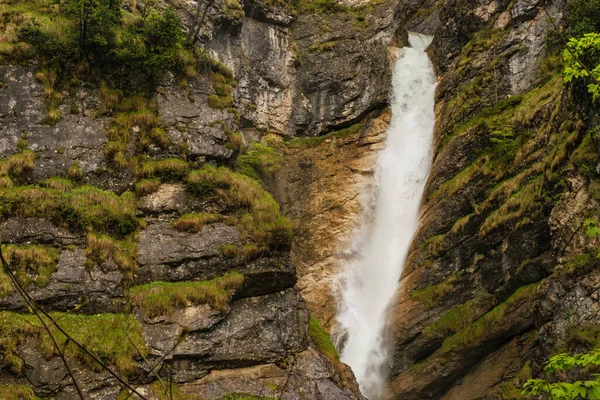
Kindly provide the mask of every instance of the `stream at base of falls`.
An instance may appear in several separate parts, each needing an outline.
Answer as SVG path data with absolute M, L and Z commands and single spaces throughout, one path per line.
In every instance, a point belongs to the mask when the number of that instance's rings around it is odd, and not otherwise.
M 337 320 L 341 329 L 341 361 L 349 365 L 354 372 L 363 394 L 371 400 L 380 400 L 383 395 L 390 363 L 386 344 L 383 339 L 386 319 L 386 310 L 397 290 L 404 263 L 415 231 L 418 225 L 421 199 L 431 165 L 433 151 L 434 109 L 434 94 L 437 81 L 430 60 L 424 51 L 431 41 L 432 37 L 416 34 L 409 34 L 409 47 L 401 48 L 401 55 L 394 67 L 391 105 L 392 117 L 386 136 L 385 147 L 379 152 L 370 193 L 363 193 L 363 224 L 354 234 L 352 244 L 344 253 L 345 263 L 335 281 L 338 310 Z

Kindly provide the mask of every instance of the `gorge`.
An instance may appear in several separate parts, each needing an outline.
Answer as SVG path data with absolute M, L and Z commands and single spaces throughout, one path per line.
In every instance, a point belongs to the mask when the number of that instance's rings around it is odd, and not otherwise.
M 600 342 L 600 281 L 598 237 L 600 232 L 599 109 L 595 86 L 600 40 L 600 8 L 595 0 L 197 0 L 6 0 L 0 2 L 0 246 L 8 264 L 0 274 L 0 399 L 43 399 L 254 400 L 258 399 L 425 400 L 596 398 L 600 385 L 594 373 Z M 58 347 L 21 296 L 19 286 L 38 304 Z M 80 351 L 79 342 L 99 360 Z

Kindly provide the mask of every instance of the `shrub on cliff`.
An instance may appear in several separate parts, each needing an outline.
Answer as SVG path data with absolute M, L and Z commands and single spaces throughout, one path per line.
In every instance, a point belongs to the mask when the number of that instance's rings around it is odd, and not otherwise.
M 588 91 L 596 101 L 600 96 L 600 33 L 586 33 L 582 38 L 571 38 L 567 44 L 568 48 L 564 50 L 563 56 L 565 64 L 564 71 L 564 81 L 568 83 L 580 79 L 587 83 Z
M 242 239 L 257 244 L 260 250 L 274 249 L 284 250 L 289 248 L 292 238 L 292 223 L 280 214 L 279 206 L 270 194 L 255 180 L 249 177 L 232 171 L 224 167 L 217 168 L 209 164 L 205 164 L 202 169 L 191 171 L 186 180 L 189 190 L 203 199 L 219 198 L 229 211 L 237 215 L 237 224 L 243 235 Z

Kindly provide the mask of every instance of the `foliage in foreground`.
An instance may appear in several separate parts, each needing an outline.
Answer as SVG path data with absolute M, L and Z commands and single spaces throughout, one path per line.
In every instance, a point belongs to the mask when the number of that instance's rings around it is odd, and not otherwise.
M 564 68 L 564 81 L 568 83 L 576 79 L 584 79 L 587 83 L 588 92 L 592 95 L 593 100 L 597 100 L 600 96 L 600 86 L 597 84 L 600 79 L 600 33 L 586 33 L 582 38 L 571 38 L 567 44 L 568 48 L 564 50 L 563 55 L 565 65 Z
M 569 372 L 576 369 L 583 371 L 592 368 L 600 366 L 600 349 L 595 349 L 587 353 L 572 355 L 566 353 L 562 353 L 551 357 L 545 365 L 544 371 L 550 379 L 529 379 L 523 386 L 523 394 L 535 396 L 545 396 L 554 400 L 567 400 L 583 398 L 584 399 L 596 400 L 600 399 L 600 376 L 597 374 L 592 374 L 592 379 L 568 381 L 566 379 Z M 553 377 L 557 379 L 551 379 Z

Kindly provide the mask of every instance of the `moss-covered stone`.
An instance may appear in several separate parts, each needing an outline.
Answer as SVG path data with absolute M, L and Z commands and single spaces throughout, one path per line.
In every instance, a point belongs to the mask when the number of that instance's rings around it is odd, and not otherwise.
M 115 367 L 121 374 L 127 374 L 135 371 L 135 359 L 147 355 L 148 351 L 142 333 L 141 325 L 133 315 L 111 314 L 85 315 L 55 312 L 50 314 L 65 331 L 106 363 Z M 23 360 L 18 356 L 17 346 L 34 338 L 39 338 L 38 347 L 42 354 L 47 358 L 57 355 L 51 339 L 36 316 L 32 314 L 20 314 L 4 311 L 0 315 L 0 332 L 3 339 L 0 343 L 0 353 L 5 361 L 15 373 L 20 373 L 23 366 Z M 100 371 L 101 367 L 92 359 L 81 351 L 55 328 L 51 328 L 54 335 L 58 342 L 64 349 L 68 357 L 75 357 L 88 368 L 94 371 Z M 53 325 L 47 320 L 48 325 Z
M 54 248 L 45 246 L 29 245 L 24 246 L 10 245 L 5 245 L 2 250 L 4 256 L 16 278 L 22 286 L 26 289 L 32 284 L 41 288 L 46 287 L 50 282 L 50 275 L 55 272 L 60 252 Z M 4 296 L 13 292 L 9 276 L 2 270 L 0 270 L 0 296 Z
M 224 310 L 228 305 L 235 291 L 241 287 L 244 281 L 243 274 L 232 272 L 209 281 L 191 282 L 156 282 L 131 288 L 129 297 L 133 304 L 141 309 L 146 316 L 151 318 L 172 313 L 174 309 L 194 305 L 207 304 L 218 310 Z
M 17 216 L 28 217 L 42 217 L 49 218 L 59 225 L 68 226 L 75 229 L 89 230 L 122 236 L 132 233 L 139 228 L 141 223 L 135 216 L 136 200 L 132 193 L 127 192 L 120 196 L 91 186 L 84 186 L 67 191 L 37 186 L 16 186 L 8 188 L 0 188 L 0 217 L 4 218 Z
M 325 331 L 318 320 L 315 317 L 311 316 L 309 326 L 308 333 L 310 337 L 315 345 L 316 349 L 333 361 L 339 361 L 339 356 L 335 347 L 332 342 L 330 337 Z

